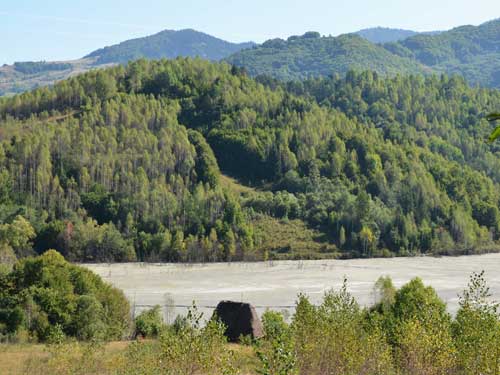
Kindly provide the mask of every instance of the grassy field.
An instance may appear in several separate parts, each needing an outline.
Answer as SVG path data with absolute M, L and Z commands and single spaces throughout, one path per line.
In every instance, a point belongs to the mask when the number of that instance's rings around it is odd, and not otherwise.
M 333 259 L 337 258 L 341 255 L 334 246 L 325 241 L 322 234 L 320 232 L 310 228 L 301 220 L 282 220 L 262 215 L 261 217 L 253 222 L 256 236 L 256 246 L 262 251 L 268 253 L 267 259 L 285 260 L 308 259 Z
M 39 344 L 0 344 L 0 375 L 18 375 L 22 374 L 37 375 L 49 375 L 46 371 L 46 365 L 54 356 L 54 348 Z M 68 346 L 57 349 L 61 368 L 66 363 L 80 361 L 83 367 L 94 368 L 88 372 L 84 371 L 80 374 L 95 373 L 96 368 L 99 374 L 115 373 L 115 369 L 122 363 L 122 356 L 125 352 L 130 342 L 124 341 L 105 343 L 102 352 L 99 348 L 99 354 L 91 359 L 91 363 L 86 364 L 85 353 L 79 350 L 75 350 L 73 346 Z M 228 350 L 232 350 L 235 355 L 235 364 L 237 368 L 241 370 L 241 375 L 251 375 L 256 374 L 257 359 L 252 347 L 233 344 L 228 344 Z
M 260 213 L 252 222 L 256 236 L 255 247 L 259 249 L 259 256 L 267 254 L 260 259 L 290 260 L 297 259 L 326 259 L 339 258 L 341 255 L 336 247 L 330 243 L 323 233 L 309 227 L 301 220 L 287 220 L 277 219 Z M 253 195 L 258 194 L 270 188 L 269 186 L 250 187 L 227 175 L 221 174 L 221 185 L 244 199 Z

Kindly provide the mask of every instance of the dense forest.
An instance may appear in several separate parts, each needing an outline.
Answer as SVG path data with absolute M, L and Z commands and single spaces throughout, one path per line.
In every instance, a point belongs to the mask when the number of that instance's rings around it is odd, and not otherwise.
M 372 28 L 368 28 L 357 31 L 356 34 L 368 40 L 373 43 L 383 43 L 396 42 L 411 37 L 420 33 L 410 30 L 389 28 L 383 27 L 374 27 Z
M 285 40 L 279 38 L 266 41 L 262 45 L 240 51 L 230 56 L 226 59 L 229 63 L 245 68 L 251 76 L 268 75 L 286 81 L 321 76 L 328 76 L 335 73 L 343 75 L 351 69 L 362 70 L 372 70 L 385 75 L 426 73 L 433 71 L 413 59 L 395 54 L 380 45 L 372 43 L 363 37 L 356 34 L 347 34 L 336 37 L 328 36 L 321 36 L 316 32 L 308 32 L 301 36 L 292 36 Z
M 289 323 L 280 312 L 267 310 L 262 317 L 264 337 L 239 336 L 239 345 L 228 346 L 225 326 L 214 316 L 203 317 L 193 305 L 186 316 L 178 316 L 173 323 L 164 324 L 159 305 L 141 313 L 129 320 L 129 305 L 121 292 L 111 287 L 90 271 L 69 263 L 54 250 L 40 256 L 19 261 L 10 272 L 0 272 L 0 342 L 21 343 L 48 342 L 47 353 L 26 362 L 23 369 L 24 374 L 201 374 L 262 374 L 269 375 L 352 374 L 383 375 L 400 374 L 456 375 L 499 374 L 500 324 L 498 304 L 490 300 L 490 292 L 483 273 L 474 273 L 459 298 L 459 308 L 455 316 L 451 316 L 434 289 L 416 277 L 397 290 L 389 277 L 380 277 L 374 285 L 374 304 L 362 308 L 350 292 L 347 279 L 340 289 L 326 291 L 320 305 L 312 305 L 307 295 L 299 295 Z M 103 342 L 120 338 L 148 338 L 131 341 L 119 352 L 106 350 Z
M 245 67 L 251 75 L 269 75 L 284 80 L 291 80 L 322 76 L 329 76 L 336 73 L 343 75 L 350 69 L 363 70 L 373 70 L 380 74 L 392 75 L 413 73 L 436 74 L 445 73 L 449 75 L 458 74 L 465 77 L 469 83 L 489 87 L 500 87 L 499 67 L 500 63 L 500 20 L 497 19 L 477 26 L 463 26 L 439 33 L 421 33 L 399 41 L 394 41 L 379 45 L 368 42 L 367 38 L 374 42 L 397 36 L 397 31 L 389 30 L 386 36 L 381 29 L 371 29 L 353 34 L 341 35 L 337 37 L 326 36 L 322 37 L 317 33 L 309 32 L 302 36 L 293 36 L 286 40 L 278 39 L 270 40 L 251 49 L 242 50 L 227 58 L 230 63 Z
M 140 58 L 152 59 L 186 57 L 198 57 L 210 60 L 218 61 L 242 49 L 253 47 L 254 42 L 234 43 L 220 39 L 202 32 L 191 29 L 182 30 L 164 30 L 155 34 L 144 37 L 127 40 L 117 44 L 100 48 L 89 53 L 84 58 L 62 62 L 17 62 L 12 65 L 6 65 L 0 66 L 0 96 L 21 93 L 38 87 L 52 85 L 56 82 L 86 71 L 118 64 L 125 64 L 130 61 Z
M 174 58 L 179 56 L 186 57 L 199 57 L 211 60 L 220 60 L 242 49 L 252 47 L 254 43 L 231 43 L 201 32 L 190 29 L 182 30 L 165 30 L 153 35 L 141 38 L 132 39 L 115 45 L 99 49 L 88 54 L 85 58 L 96 58 L 95 64 L 124 63 L 140 58 L 154 59 L 165 58 Z
M 36 258 L 31 257 L 20 260 L 10 272 L 0 265 L 0 342 L 21 340 L 40 342 L 53 342 L 67 336 L 83 340 L 120 340 L 130 333 L 130 306 L 123 292 L 103 282 L 101 278 L 85 268 L 71 264 L 55 251 L 51 250 Z
M 438 71 L 446 72 L 450 74 L 459 74 L 465 77 L 469 82 L 491 87 L 500 87 L 500 73 L 499 69 L 500 59 L 500 18 L 477 26 L 462 26 L 437 34 L 424 34 L 416 35 L 396 43 L 389 43 L 384 46 L 396 55 L 412 58 Z
M 105 70 L 92 71 L 49 87 L 0 100 L 0 238 L 2 259 L 9 260 L 54 248 L 68 259 L 78 261 L 203 261 L 311 257 L 358 257 L 429 254 L 467 254 L 498 250 L 499 226 L 499 171 L 498 147 L 483 142 L 492 127 L 483 115 L 500 107 L 499 91 L 469 87 L 462 78 L 444 76 L 383 78 L 371 72 L 285 84 L 263 76 L 254 81 L 243 69 L 197 59 L 147 61 L 143 60 Z M 297 253 L 293 238 L 285 238 L 268 249 L 263 238 L 273 236 L 278 227 L 300 223 L 319 233 L 311 241 L 310 252 Z M 237 178 L 241 184 L 226 184 L 227 175 Z M 277 225 L 261 225 L 269 220 Z
M 150 36 L 128 40 L 118 44 L 98 49 L 79 59 L 65 62 L 26 62 L 0 66 L 0 95 L 8 95 L 51 84 L 78 73 L 115 64 L 124 64 L 139 58 L 151 59 L 185 57 L 199 57 L 214 61 L 225 60 L 230 63 L 245 68 L 251 76 L 267 75 L 286 81 L 337 74 L 344 75 L 351 69 L 362 71 L 371 70 L 386 76 L 413 74 L 458 74 L 465 77 L 470 84 L 478 84 L 484 87 L 500 87 L 499 67 L 500 63 L 500 20 L 496 19 L 477 26 L 462 26 L 447 31 L 417 33 L 412 31 L 377 27 L 337 36 L 321 36 L 316 32 L 308 32 L 301 36 L 291 36 L 285 40 L 278 38 L 269 40 L 260 45 L 251 42 L 243 43 L 232 43 L 192 29 L 176 30 L 165 30 Z
M 38 62 L 15 62 L 13 65 L 15 70 L 22 73 L 27 74 L 34 74 L 41 73 L 46 71 L 55 70 L 57 71 L 71 69 L 72 65 L 68 63 L 61 63 L 40 61 Z

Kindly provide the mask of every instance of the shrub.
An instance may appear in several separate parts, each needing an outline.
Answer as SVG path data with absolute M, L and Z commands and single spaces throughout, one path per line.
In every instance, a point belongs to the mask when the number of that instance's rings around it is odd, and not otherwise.
M 139 314 L 135 319 L 135 336 L 152 337 L 157 337 L 160 333 L 164 324 L 163 319 L 161 315 L 161 309 L 159 305 L 157 305 L 152 308 L 144 311 Z
M 259 373 L 265 375 L 288 375 L 296 373 L 296 357 L 290 328 L 285 322 L 282 314 L 268 310 L 262 315 L 262 320 L 265 336 L 263 340 L 256 342 L 256 353 L 260 363 Z
M 318 306 L 313 306 L 305 296 L 300 295 L 292 325 L 292 331 L 297 359 L 297 366 L 300 374 L 389 374 L 393 373 L 391 351 L 384 336 L 376 329 L 369 330 L 365 326 L 362 312 L 353 297 L 347 290 L 347 285 L 346 281 L 339 291 L 330 291 L 325 294 L 322 304 Z
M 101 278 L 87 269 L 68 263 L 60 254 L 52 249 L 40 256 L 22 259 L 16 264 L 11 272 L 0 278 L 0 334 L 15 333 L 24 329 L 28 331 L 30 336 L 41 341 L 52 340 L 54 334 L 86 340 L 105 339 L 103 340 L 120 339 L 127 335 L 130 324 L 130 308 L 127 300 L 122 292 L 103 282 Z
M 136 342 L 130 346 L 126 354 L 125 362 L 122 374 L 147 374 L 184 375 L 204 374 L 209 375 L 220 375 L 237 373 L 233 365 L 233 353 L 226 347 L 227 341 L 224 335 L 224 326 L 214 320 L 210 320 L 203 328 L 201 323 L 202 315 L 193 307 L 189 311 L 184 324 L 162 330 L 158 341 Z
M 457 350 L 457 360 L 460 371 L 467 375 L 478 374 L 500 374 L 500 316 L 499 305 L 490 300 L 490 291 L 486 284 L 484 276 L 484 272 L 472 274 L 467 288 L 460 297 L 459 303 L 460 307 L 453 325 L 453 335 Z

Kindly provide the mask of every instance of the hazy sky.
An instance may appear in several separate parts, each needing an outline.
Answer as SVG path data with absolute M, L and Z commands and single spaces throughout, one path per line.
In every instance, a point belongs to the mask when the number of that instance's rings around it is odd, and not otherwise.
M 249 0 L 243 1 L 225 0 L 81 0 L 0 0 L 0 64 L 31 60 L 58 60 L 79 58 L 98 48 L 135 37 L 144 36 L 166 29 L 193 28 L 230 41 L 254 41 L 259 42 L 276 37 L 285 37 L 311 30 L 327 35 L 336 35 L 374 26 L 395 27 L 422 31 L 447 29 L 464 24 L 477 24 L 500 17 L 500 0 L 281 0 Z

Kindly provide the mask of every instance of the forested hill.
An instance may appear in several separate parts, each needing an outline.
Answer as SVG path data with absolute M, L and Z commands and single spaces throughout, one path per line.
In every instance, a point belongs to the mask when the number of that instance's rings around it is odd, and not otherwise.
M 377 73 L 349 73 L 344 77 L 285 84 L 267 79 L 261 83 L 248 77 L 242 70 L 225 64 L 182 58 L 147 62 L 143 60 L 105 70 L 92 71 L 60 83 L 0 101 L 0 259 L 4 260 L 54 248 L 73 261 L 122 261 L 137 260 L 200 261 L 251 259 L 429 254 L 466 254 L 499 249 L 500 149 L 482 141 L 492 128 L 483 115 L 500 107 L 500 92 L 471 87 L 460 78 L 434 77 L 381 78 Z M 231 182 L 221 171 L 256 189 Z
M 463 26 L 441 33 L 422 33 L 397 42 L 375 45 L 354 34 L 342 35 L 338 37 L 320 37 L 318 33 L 311 32 L 299 37 L 292 37 L 287 40 L 276 39 L 268 41 L 260 46 L 240 51 L 226 59 L 231 63 L 244 67 L 253 75 L 265 74 L 284 80 L 300 79 L 317 76 L 329 76 L 336 73 L 343 75 L 349 69 L 365 70 L 369 69 L 385 75 L 416 73 L 438 73 L 457 74 L 465 77 L 470 83 L 488 87 L 500 87 L 500 19 L 477 26 Z M 372 39 L 373 29 L 367 33 L 358 32 L 366 39 Z M 374 38 L 383 37 L 378 33 Z
M 0 67 L 0 96 L 18 93 L 41 86 L 49 85 L 55 82 L 97 67 L 124 63 L 139 58 L 153 59 L 197 56 L 209 60 L 224 60 L 246 69 L 252 76 L 267 75 L 287 81 L 336 74 L 344 75 L 348 70 L 373 70 L 383 75 L 392 76 L 399 74 L 457 74 L 465 77 L 470 84 L 478 84 L 485 87 L 500 87 L 500 19 L 477 26 L 464 26 L 446 32 L 434 33 L 422 33 L 405 38 L 413 32 L 404 30 L 380 28 L 365 29 L 353 34 L 347 34 L 336 37 L 321 37 L 317 32 L 309 32 L 301 36 L 291 36 L 287 40 L 277 39 L 270 40 L 258 46 L 250 42 L 238 44 L 228 42 L 191 29 L 177 31 L 166 30 L 151 36 L 126 41 L 119 44 L 99 49 L 78 60 L 62 62 L 20 62 L 13 65 Z
M 396 42 L 410 37 L 418 34 L 419 33 L 411 30 L 389 28 L 383 27 L 374 27 L 360 30 L 354 33 L 368 40 L 373 43 L 383 43 Z
M 251 49 L 245 49 L 227 58 L 228 63 L 243 67 L 253 76 L 262 75 L 267 75 L 287 81 L 319 76 L 328 76 L 335 73 L 343 75 L 350 69 L 363 70 L 369 69 L 388 75 L 394 75 L 398 73 L 407 74 L 422 74 L 432 71 L 414 60 L 408 58 L 395 55 L 381 46 L 373 43 L 355 34 L 347 34 L 336 37 L 322 37 L 316 32 L 308 32 L 301 36 L 292 36 L 286 40 L 278 39 L 273 39 Z
M 477 26 L 464 26 L 434 35 L 420 34 L 396 43 L 388 43 L 385 47 L 399 56 L 412 58 L 436 70 L 446 72 L 450 74 L 454 73 L 462 75 L 470 82 L 492 87 L 500 87 L 500 18 Z
M 62 62 L 18 62 L 12 65 L 0 66 L 0 96 L 9 95 L 52 84 L 56 82 L 92 69 L 105 67 L 118 64 L 122 64 L 140 58 L 153 59 L 183 57 L 199 57 L 209 60 L 220 60 L 242 49 L 252 47 L 255 43 L 232 43 L 192 29 L 178 30 L 165 30 L 154 35 L 125 41 L 121 43 L 99 49 L 80 59 Z
M 225 41 L 201 32 L 190 29 L 178 30 L 166 30 L 150 36 L 130 40 L 94 51 L 85 57 L 88 58 L 97 58 L 96 64 L 119 63 L 125 63 L 140 58 L 154 59 L 167 58 L 174 58 L 179 56 L 188 57 L 200 57 L 205 59 L 218 61 L 242 49 L 252 47 L 254 43 L 242 43 L 238 44 Z

